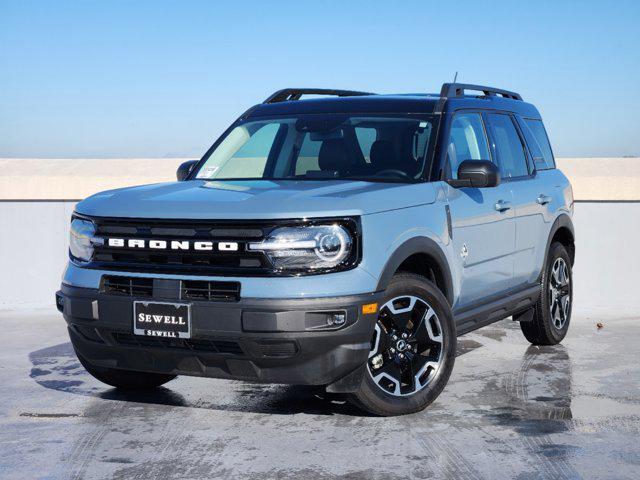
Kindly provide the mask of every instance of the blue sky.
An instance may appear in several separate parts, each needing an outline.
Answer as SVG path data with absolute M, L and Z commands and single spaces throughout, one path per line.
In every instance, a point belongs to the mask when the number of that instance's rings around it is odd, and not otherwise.
M 435 92 L 459 70 L 459 81 L 489 84 L 517 91 L 540 108 L 557 156 L 640 156 L 640 1 L 433 2 L 429 1 L 245 1 L 239 2 L 189 1 L 56 1 L 0 0 L 0 157 L 112 157 L 199 156 L 238 115 L 276 90 L 290 85 L 360 89 L 378 92 Z

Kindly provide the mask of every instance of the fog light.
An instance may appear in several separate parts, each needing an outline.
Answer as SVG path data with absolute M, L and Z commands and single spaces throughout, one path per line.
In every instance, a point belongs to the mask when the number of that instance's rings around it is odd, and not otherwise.
M 325 330 L 336 330 L 342 328 L 347 325 L 347 310 L 335 310 L 331 311 L 321 311 L 305 312 L 305 330 L 311 331 L 312 330 L 320 331 Z
M 327 325 L 330 326 L 339 326 L 343 325 L 346 321 L 346 314 L 344 313 L 333 313 L 327 315 Z
M 55 297 L 56 305 L 57 309 L 61 312 L 63 312 L 64 308 L 64 298 L 60 293 L 56 293 Z

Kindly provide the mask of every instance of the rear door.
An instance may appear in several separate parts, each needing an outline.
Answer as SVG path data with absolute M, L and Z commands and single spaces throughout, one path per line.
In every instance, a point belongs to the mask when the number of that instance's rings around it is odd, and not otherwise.
M 516 223 L 516 242 L 517 252 L 514 274 L 519 283 L 532 284 L 536 282 L 539 276 L 546 252 L 547 241 L 551 226 L 555 218 L 554 212 L 559 206 L 557 200 L 560 187 L 557 183 L 553 170 L 555 166 L 553 155 L 542 121 L 538 119 L 525 119 L 516 115 L 515 119 L 527 147 L 531 175 L 524 181 L 514 183 L 513 190 L 515 203 Z
M 547 201 L 542 186 L 542 179 L 536 176 L 531 157 L 526 145 L 522 129 L 513 115 L 504 113 L 489 113 L 487 117 L 493 146 L 499 163 L 502 183 L 509 186 L 512 192 L 515 218 L 515 246 L 513 258 L 514 262 L 513 280 L 512 287 L 516 288 L 521 285 L 534 283 L 537 272 L 536 259 L 541 243 L 546 246 L 546 239 L 542 242 L 541 235 L 545 229 L 543 228 L 544 218 L 540 202 Z
M 462 308 L 486 301 L 489 297 L 507 291 L 512 286 L 513 264 L 513 253 L 515 245 L 515 227 L 510 186 L 507 182 L 491 188 L 453 188 L 447 184 L 446 188 L 451 217 L 452 241 L 460 275 L 460 294 L 455 308 Z M 490 149 L 483 115 L 476 111 L 461 111 L 454 114 L 451 125 L 447 151 L 448 174 L 450 178 L 457 178 L 457 168 L 463 160 L 489 160 L 495 162 L 495 158 Z

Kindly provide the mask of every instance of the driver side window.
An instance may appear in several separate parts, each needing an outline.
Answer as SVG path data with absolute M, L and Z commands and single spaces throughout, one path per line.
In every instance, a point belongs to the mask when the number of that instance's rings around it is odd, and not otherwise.
M 489 153 L 488 142 L 480 113 L 463 113 L 461 114 L 456 114 L 452 122 L 449 141 L 447 149 L 447 161 L 449 165 L 452 179 L 457 179 L 457 175 L 459 164 L 466 160 L 490 160 L 491 158 Z

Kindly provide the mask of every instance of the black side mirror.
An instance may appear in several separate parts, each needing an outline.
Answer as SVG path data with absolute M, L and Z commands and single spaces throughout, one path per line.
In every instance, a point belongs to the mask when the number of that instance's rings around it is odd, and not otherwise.
M 463 187 L 485 188 L 498 186 L 500 182 L 500 175 L 497 166 L 492 162 L 485 160 L 466 160 L 459 165 L 457 179 L 452 179 L 447 182 L 455 188 Z
M 183 163 L 178 167 L 176 175 L 178 181 L 182 181 L 190 174 L 194 167 L 198 162 L 197 160 L 191 160 Z

